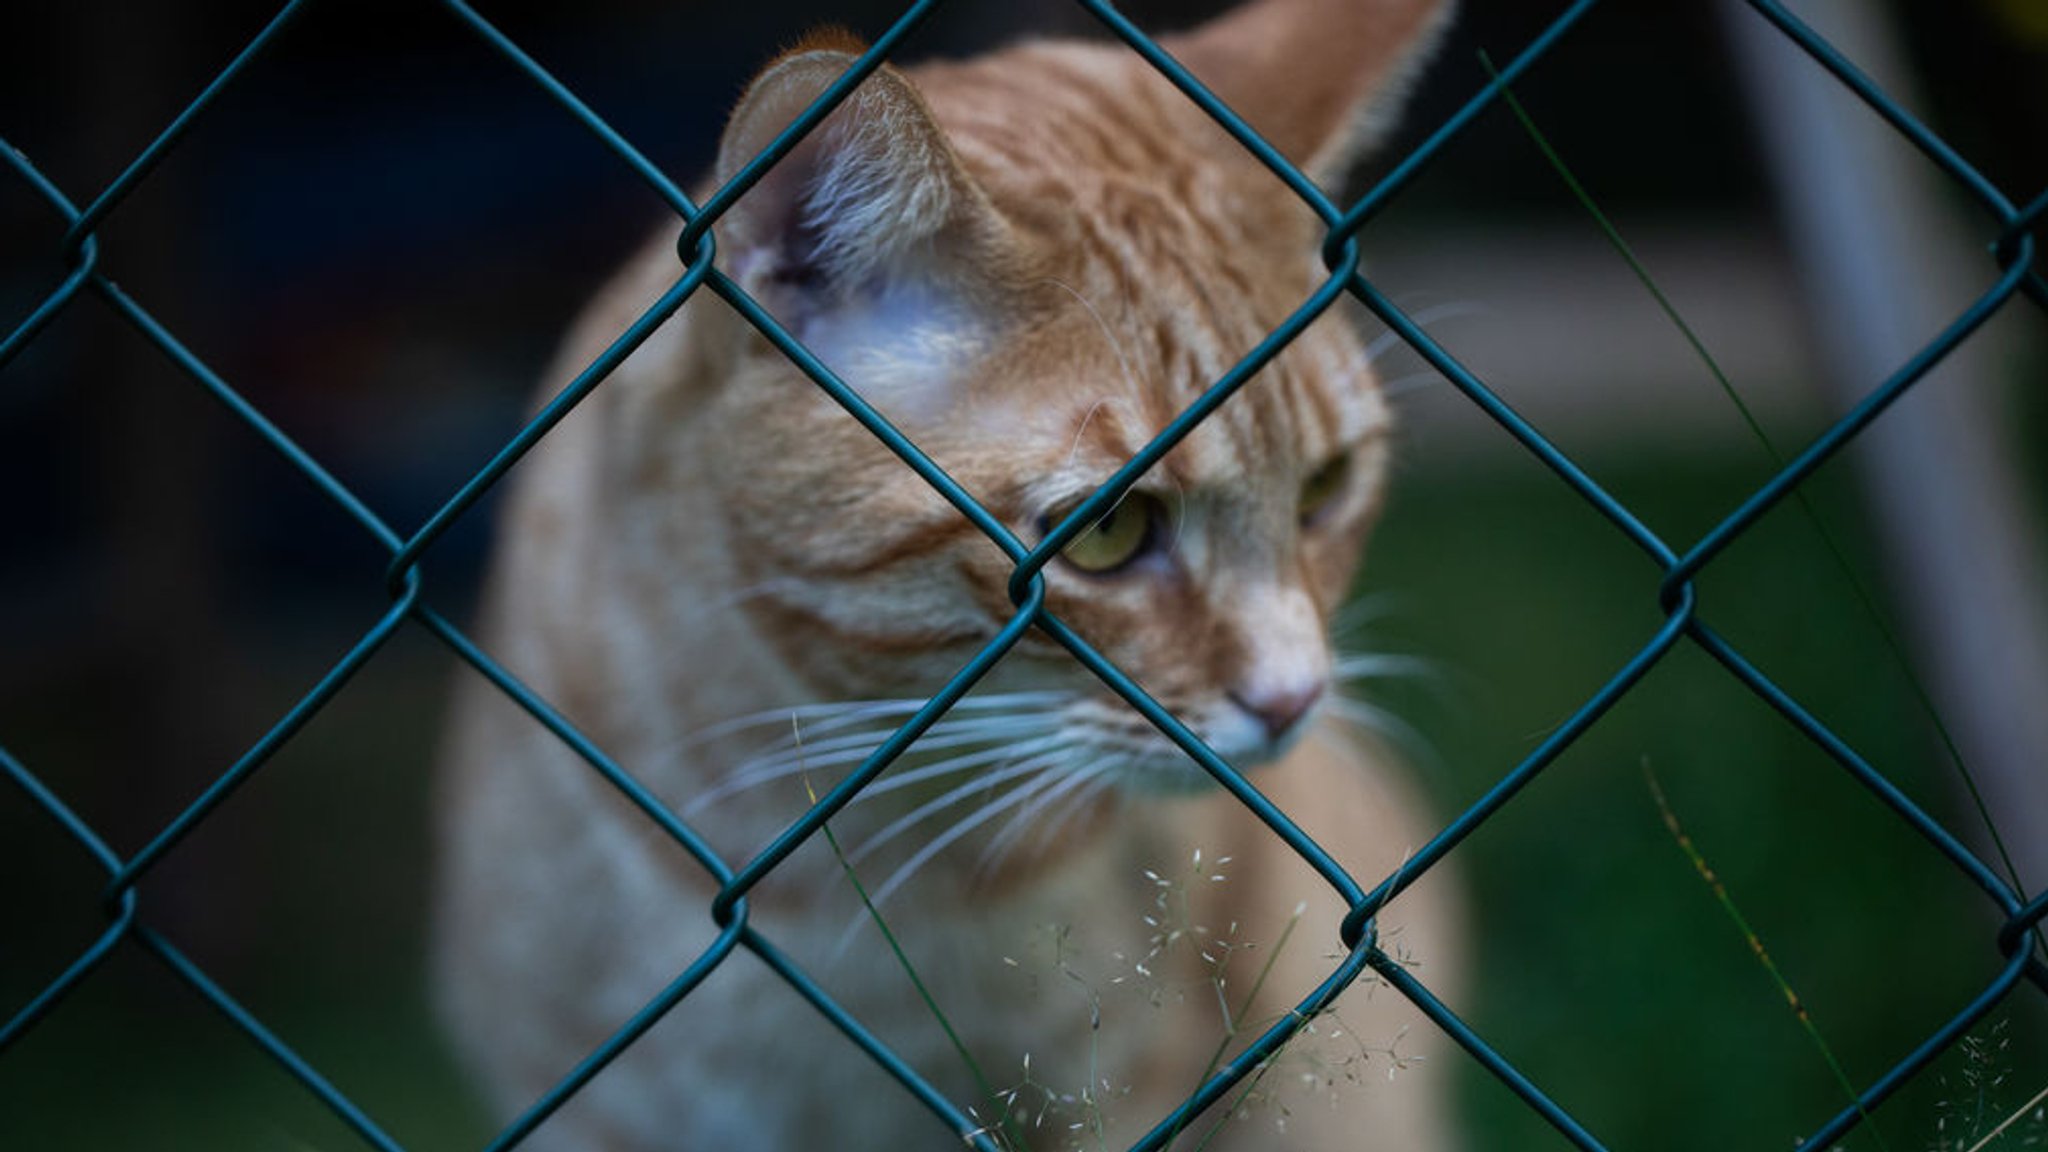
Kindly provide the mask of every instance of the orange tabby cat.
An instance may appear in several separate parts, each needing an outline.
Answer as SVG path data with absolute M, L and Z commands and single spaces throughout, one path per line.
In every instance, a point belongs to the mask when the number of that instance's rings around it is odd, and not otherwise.
M 881 70 L 716 225 L 719 265 L 1024 540 L 1035 541 L 1304 300 L 1325 277 L 1313 215 L 1134 52 L 1110 44 L 1034 43 L 970 61 Z M 1294 853 L 1056 644 L 1036 631 L 856 802 L 747 895 L 748 923 L 1000 1140 L 1037 1149 L 1127 1147 L 1196 1087 L 1217 1056 L 1280 1018 L 1338 966 L 1341 901 Z M 968 661 L 1013 616 L 1004 554 L 709 292 L 701 292 L 556 430 L 520 469 L 488 595 L 486 645 L 738 866 L 751 858 Z M 1348 744 L 1329 702 L 1347 670 L 1326 636 L 1381 494 L 1390 418 L 1356 333 L 1325 316 L 1160 462 L 1114 511 L 1047 568 L 1048 607 L 1146 688 L 1370 886 L 1431 832 L 1397 770 Z M 481 682 L 462 693 L 450 732 L 435 965 L 443 1013 L 463 1056 L 507 1118 L 534 1101 L 714 943 L 714 880 L 606 782 Z M 541 1126 L 526 1147 L 585 1150 L 944 1149 L 962 1141 L 744 947 Z M 1375 133 L 1444 19 L 1440 0 L 1262 0 L 1162 44 L 1314 178 L 1333 182 Z M 1399 997 L 1366 981 L 1248 1086 L 1189 1127 L 1213 1148 L 1441 1150 L 1450 1146 L 1442 1039 Z M 724 134 L 716 177 L 729 178 L 852 62 L 858 46 L 825 36 L 779 58 L 749 87 Z M 1438 988 L 1457 983 L 1452 898 L 1434 873 L 1387 908 L 1381 933 Z M 681 272 L 669 236 L 624 272 L 575 330 L 556 378 L 581 369 Z M 928 1005 L 851 890 L 855 872 L 932 999 Z

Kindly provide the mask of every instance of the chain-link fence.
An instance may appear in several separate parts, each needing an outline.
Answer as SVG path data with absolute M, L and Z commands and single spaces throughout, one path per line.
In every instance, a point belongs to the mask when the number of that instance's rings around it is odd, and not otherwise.
M 2048 212 L 2048 192 L 2020 208 L 1781 5 L 1755 0 L 1751 6 L 1945 173 L 1989 219 L 1985 257 L 1999 272 L 1995 284 L 1696 542 L 1668 542 L 1499 397 L 1356 267 L 1357 234 L 1596 6 L 1580 0 L 1499 71 L 1498 77 L 1350 205 L 1334 203 L 1104 0 L 1079 1 L 1104 28 L 1148 60 L 1286 184 L 1327 226 L 1322 253 L 1330 275 L 1308 300 L 1039 543 L 1022 542 L 797 341 L 720 269 L 711 226 L 941 5 L 935 0 L 913 4 L 853 67 L 763 153 L 700 204 L 532 58 L 461 0 L 442 1 L 470 32 L 563 107 L 669 205 L 683 225 L 675 277 L 669 289 L 415 531 L 402 532 L 301 446 L 103 272 L 101 228 L 311 2 L 293 0 L 105 190 L 86 201 L 51 183 L 13 146 L 0 149 L 13 179 L 31 189 L 67 225 L 63 282 L 9 331 L 0 352 L 2 370 L 69 308 L 107 308 L 317 487 L 387 554 L 388 609 L 254 745 L 135 853 L 123 857 L 64 803 L 58 770 L 26 764 L 0 749 L 0 767 L 32 804 L 106 871 L 104 932 L 23 1004 L 9 1005 L 0 1037 L 0 1076 L 17 1040 L 50 1019 L 117 949 L 137 949 L 157 959 L 375 1148 L 401 1147 L 378 1122 L 241 1005 L 173 941 L 151 927 L 143 887 L 168 856 L 309 723 L 394 636 L 410 630 L 435 637 L 546 726 L 715 876 L 722 889 L 707 910 L 724 929 L 719 941 L 490 1144 L 500 1149 L 517 1143 L 738 950 L 753 951 L 972 1147 L 996 1147 L 977 1121 L 887 1049 L 748 923 L 746 894 L 892 764 L 1026 634 L 1036 628 L 1066 648 L 1255 812 L 1345 898 L 1347 956 L 1335 963 L 1325 999 L 1370 970 L 1397 989 L 1576 1146 L 1601 1148 L 1593 1136 L 1375 942 L 1374 914 L 1508 804 L 1674 649 L 1692 645 L 1775 710 L 1945 857 L 1996 909 L 2004 924 L 1985 945 L 2006 958 L 1997 975 L 1806 1139 L 1819 1148 L 1837 1141 L 2026 981 L 2048 993 L 2048 975 L 2032 931 L 2048 911 L 2048 896 L 2019 893 L 1708 623 L 1695 598 L 1694 579 L 1985 323 L 2021 297 L 2048 309 L 2034 234 Z M 1346 294 L 1358 300 L 1658 567 L 1662 625 L 1615 674 L 1392 877 L 1351 877 L 1130 679 L 1046 609 L 1041 568 L 1205 417 L 1242 387 L 1312 321 Z M 720 297 L 1011 557 L 1014 614 L 1003 632 L 859 767 L 753 860 L 725 860 L 626 771 L 480 649 L 425 596 L 422 572 L 438 545 L 516 463 L 685 301 L 700 292 Z M 1134 1147 L 1162 1148 L 1195 1113 L 1218 1102 L 1288 1041 L 1304 1016 L 1273 1024 Z

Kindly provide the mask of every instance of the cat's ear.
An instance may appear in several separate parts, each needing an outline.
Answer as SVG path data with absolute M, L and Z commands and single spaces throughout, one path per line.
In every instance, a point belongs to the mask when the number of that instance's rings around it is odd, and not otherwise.
M 1436 46 L 1453 8 L 1452 0 L 1255 0 L 1194 29 L 1162 40 L 1162 45 L 1304 172 L 1326 186 L 1336 184 L 1394 123 L 1408 88 Z
M 737 201 L 718 227 L 722 252 L 743 281 L 784 286 L 825 304 L 878 283 L 947 277 L 965 269 L 1001 228 L 993 208 L 963 168 L 919 92 L 902 74 L 886 64 L 861 83 L 832 114 Z M 721 184 L 739 172 L 854 63 L 864 47 L 848 33 L 819 32 L 769 65 L 751 84 L 730 119 L 720 145 L 716 174 Z

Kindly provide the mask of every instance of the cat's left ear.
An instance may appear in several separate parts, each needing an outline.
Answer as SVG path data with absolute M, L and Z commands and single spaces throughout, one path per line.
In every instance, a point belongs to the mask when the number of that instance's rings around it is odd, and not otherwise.
M 1162 45 L 1310 177 L 1327 187 L 1340 183 L 1351 165 L 1364 156 L 1396 121 L 1403 99 L 1449 23 L 1453 0 L 1255 0 L 1194 29 L 1162 40 Z
M 717 228 L 722 250 L 741 280 L 785 296 L 798 295 L 802 306 L 823 309 L 878 286 L 965 279 L 1000 246 L 1004 225 L 984 194 L 965 171 L 919 92 L 902 74 L 886 64 L 868 77 L 814 130 L 736 203 Z M 734 112 L 721 141 L 716 173 L 721 183 L 738 173 L 856 61 L 864 46 L 848 34 L 827 31 L 814 36 L 772 63 L 753 81 Z

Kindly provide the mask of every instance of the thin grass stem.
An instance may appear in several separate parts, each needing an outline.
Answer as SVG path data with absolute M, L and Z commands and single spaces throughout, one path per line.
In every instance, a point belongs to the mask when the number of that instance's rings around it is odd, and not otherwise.
M 1645 779 L 1667 829 L 1724 911 L 1742 934 L 1753 955 L 1781 992 L 1796 1020 L 1819 1052 L 1836 1081 L 1864 1122 L 1881 1150 L 1888 1147 L 1870 1115 L 1864 1110 L 1859 1093 L 1796 991 L 1769 954 L 1760 937 L 1740 911 L 1726 887 L 1684 829 L 1646 758 L 1643 764 Z

